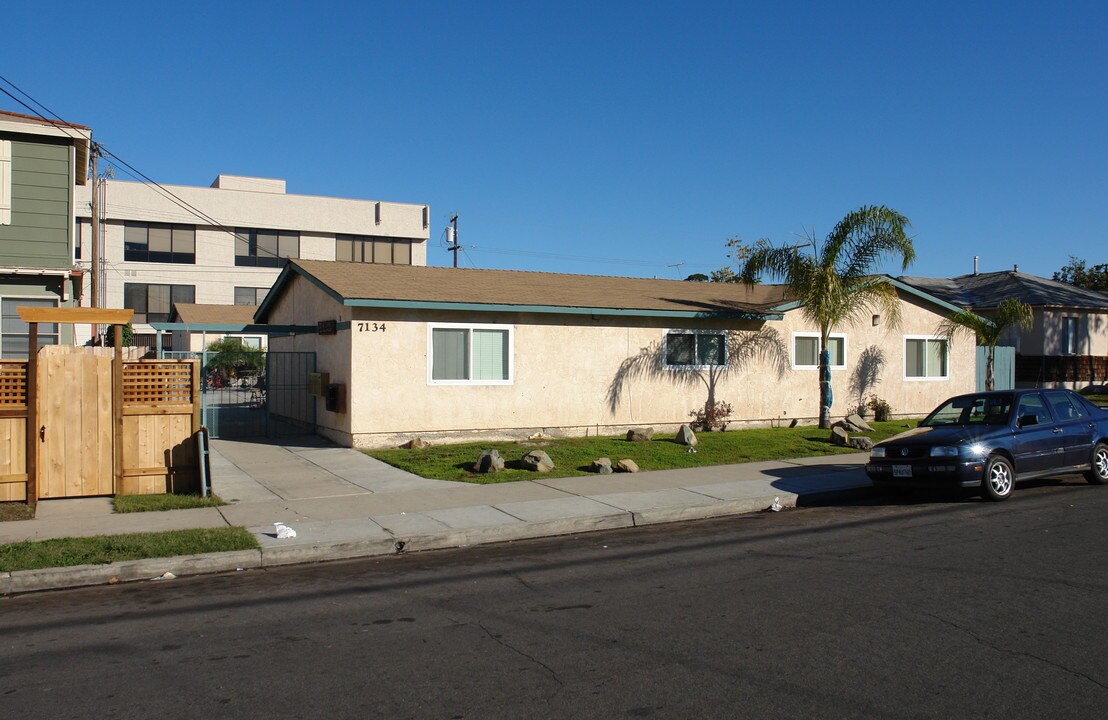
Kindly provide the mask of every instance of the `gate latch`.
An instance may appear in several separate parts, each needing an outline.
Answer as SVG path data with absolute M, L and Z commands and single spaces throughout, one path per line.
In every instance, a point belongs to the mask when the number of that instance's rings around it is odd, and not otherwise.
M 44 443 L 45 437 L 45 425 L 40 426 L 40 441 Z

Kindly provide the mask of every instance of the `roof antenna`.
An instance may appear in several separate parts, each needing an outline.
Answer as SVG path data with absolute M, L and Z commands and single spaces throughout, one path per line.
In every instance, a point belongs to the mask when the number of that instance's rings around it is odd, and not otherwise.
M 979 274 L 979 256 L 975 255 L 973 259 L 973 275 L 976 276 Z
M 671 264 L 667 264 L 667 267 L 676 268 L 678 272 L 679 275 L 680 273 L 680 268 L 687 262 L 683 261 L 677 263 Z

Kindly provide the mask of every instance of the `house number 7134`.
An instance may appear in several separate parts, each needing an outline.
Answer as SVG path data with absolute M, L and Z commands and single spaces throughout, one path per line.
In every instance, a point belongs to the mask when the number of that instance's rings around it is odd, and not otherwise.
M 386 323 L 368 322 L 357 322 L 357 328 L 359 332 L 384 332 L 386 329 Z

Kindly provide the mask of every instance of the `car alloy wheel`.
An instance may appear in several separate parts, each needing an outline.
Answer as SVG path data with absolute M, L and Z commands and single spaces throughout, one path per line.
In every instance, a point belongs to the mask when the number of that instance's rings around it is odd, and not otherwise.
M 1092 454 L 1090 470 L 1085 473 L 1085 477 L 1090 483 L 1097 484 L 1104 484 L 1108 483 L 1108 445 L 1101 443 L 1097 443 L 1094 448 Z
M 995 501 L 1001 501 L 1006 499 L 1011 495 L 1014 485 L 1014 472 L 1010 463 L 1005 457 L 995 456 L 989 459 L 985 472 L 985 476 L 983 480 L 983 495 L 986 500 Z

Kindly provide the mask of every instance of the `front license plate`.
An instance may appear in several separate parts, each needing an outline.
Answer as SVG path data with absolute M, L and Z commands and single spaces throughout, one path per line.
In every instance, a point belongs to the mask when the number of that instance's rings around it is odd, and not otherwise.
M 893 465 L 892 471 L 893 477 L 912 477 L 911 467 L 910 465 Z

